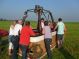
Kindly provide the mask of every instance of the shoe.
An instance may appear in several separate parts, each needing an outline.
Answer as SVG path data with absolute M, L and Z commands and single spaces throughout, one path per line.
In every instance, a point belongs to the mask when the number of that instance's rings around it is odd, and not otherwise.
M 20 53 L 17 54 L 20 56 L 22 56 L 22 54 Z
M 32 59 L 29 57 L 27 57 L 27 59 Z
M 7 54 L 10 56 L 13 54 L 11 53 Z

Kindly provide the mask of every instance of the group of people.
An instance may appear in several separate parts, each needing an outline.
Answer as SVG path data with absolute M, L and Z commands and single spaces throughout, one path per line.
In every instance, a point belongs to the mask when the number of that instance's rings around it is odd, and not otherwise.
M 27 50 L 29 46 L 30 42 L 30 36 L 36 36 L 36 35 L 32 29 L 31 25 L 30 27 L 30 22 L 29 21 L 25 21 L 23 26 L 22 27 L 23 21 L 21 20 L 17 20 L 19 21 L 14 21 L 12 25 L 10 26 L 9 35 L 9 55 L 12 55 L 12 59 L 18 59 L 18 53 L 17 55 L 19 48 L 20 48 L 22 52 L 22 59 L 27 59 L 28 57 L 27 58 L 27 53 L 28 51 Z M 44 39 L 46 51 L 47 51 L 48 59 L 52 59 L 52 55 L 50 46 L 52 39 L 52 34 L 51 27 L 52 27 L 54 26 L 50 26 L 50 22 L 42 20 L 42 23 L 40 24 L 42 28 L 42 34 L 44 34 Z M 59 18 L 56 26 L 54 29 L 55 31 L 57 28 L 57 33 L 58 45 L 59 49 L 62 45 L 62 42 L 64 34 L 65 26 L 65 24 L 63 23 L 61 18 Z
M 19 47 L 22 51 L 22 59 L 27 59 L 27 49 L 30 42 L 30 38 L 31 34 L 33 36 L 35 36 L 35 34 L 32 29 L 30 25 L 30 22 L 28 21 L 27 20 L 24 24 L 24 26 L 21 25 L 23 24 L 22 20 L 17 20 L 19 21 L 14 21 L 12 25 L 10 26 L 9 35 L 9 55 L 13 54 L 12 55 L 12 59 L 18 59 L 18 53 L 17 55 Z M 12 49 L 12 53 L 11 51 Z

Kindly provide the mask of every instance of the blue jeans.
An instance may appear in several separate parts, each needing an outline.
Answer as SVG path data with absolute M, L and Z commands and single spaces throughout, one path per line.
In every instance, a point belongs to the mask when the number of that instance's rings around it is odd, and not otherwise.
M 13 35 L 9 35 L 8 38 L 8 40 L 10 43 L 13 37 Z
M 52 55 L 50 45 L 52 39 L 49 38 L 45 38 L 44 40 L 47 53 L 48 57 L 48 59 L 52 59 Z
M 22 51 L 22 59 L 27 59 L 27 50 L 28 46 L 22 45 L 20 45 L 20 47 Z
M 13 45 L 13 48 L 12 59 L 18 59 L 18 55 L 17 55 L 19 47 L 19 36 L 13 36 L 11 41 Z

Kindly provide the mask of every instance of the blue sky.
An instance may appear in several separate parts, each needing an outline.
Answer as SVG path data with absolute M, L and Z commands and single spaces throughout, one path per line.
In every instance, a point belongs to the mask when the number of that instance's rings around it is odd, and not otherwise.
M 44 9 L 50 10 L 52 13 L 55 20 L 56 20 L 60 17 L 62 17 L 64 21 L 79 21 L 79 0 L 0 0 L 0 18 L 13 19 L 20 19 L 23 15 L 24 11 L 27 11 L 25 10 L 34 8 L 35 5 L 40 5 L 44 7 Z

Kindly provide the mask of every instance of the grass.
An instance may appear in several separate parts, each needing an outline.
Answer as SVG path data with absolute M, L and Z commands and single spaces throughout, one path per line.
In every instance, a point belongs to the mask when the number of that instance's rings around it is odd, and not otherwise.
M 13 22 L 11 21 L 0 21 L 0 29 L 2 29 L 9 30 L 10 24 Z
M 56 59 L 79 59 L 78 55 L 79 57 L 79 35 L 78 37 L 79 33 L 79 29 L 78 26 L 79 28 L 79 23 L 69 22 L 70 23 L 66 23 L 67 28 L 67 32 L 65 33 L 65 37 L 63 46 L 64 48 L 60 50 L 55 48 L 53 51 L 53 58 Z
M 52 51 L 53 56 L 52 54 L 53 58 L 54 59 L 79 59 L 79 22 L 67 22 L 65 23 L 67 28 L 67 32 L 65 34 L 64 43 L 63 44 L 63 48 L 62 49 L 58 49 L 56 48 L 53 50 Z M 0 53 L 0 59 L 9 59 L 8 52 L 7 53 L 8 49 L 8 44 L 3 44 L 4 48 L 4 50 L 3 48 L 1 52 Z M 12 23 L 9 21 L 0 21 L 0 28 L 7 30 L 9 29 L 9 25 Z M 36 27 L 35 23 L 33 21 L 32 26 L 35 27 Z M 42 59 L 47 59 L 47 56 L 46 56 Z M 7 39 L 8 38 L 4 38 L 1 40 L 6 39 Z M 4 40 L 6 41 L 8 40 Z M 1 46 L 0 45 L 0 47 L 1 47 Z

